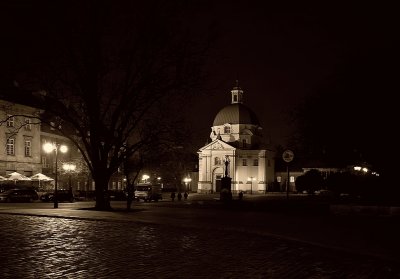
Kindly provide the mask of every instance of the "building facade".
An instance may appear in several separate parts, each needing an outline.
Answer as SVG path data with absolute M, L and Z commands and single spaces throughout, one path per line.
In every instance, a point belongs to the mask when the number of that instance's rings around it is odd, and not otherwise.
M 4 176 L 5 175 L 14 172 L 18 172 L 29 177 L 37 173 L 41 172 L 41 151 L 40 128 L 40 123 L 34 118 L 41 112 L 38 110 L 27 106 L 11 103 L 6 101 L 0 100 L 0 175 Z
M 199 149 L 198 153 L 199 157 L 199 173 L 198 192 L 219 192 L 221 188 L 221 178 L 227 174 L 232 179 L 231 192 L 245 191 L 249 193 L 262 193 L 268 191 L 268 186 L 275 181 L 274 159 L 275 153 L 271 150 L 264 147 L 262 135 L 262 128 L 255 113 L 249 108 L 243 104 L 243 90 L 237 85 L 231 91 L 231 104 L 224 107 L 218 112 L 214 120 L 210 135 L 211 142 Z

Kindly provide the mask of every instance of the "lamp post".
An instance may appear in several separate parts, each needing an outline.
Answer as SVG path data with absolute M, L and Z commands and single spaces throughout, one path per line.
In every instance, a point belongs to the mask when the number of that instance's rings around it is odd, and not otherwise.
M 69 150 L 68 149 L 66 145 L 61 145 L 57 143 L 45 143 L 43 146 L 43 148 L 46 153 L 50 153 L 54 152 L 55 156 L 55 188 L 53 202 L 54 200 L 54 208 L 58 208 L 58 199 L 57 195 L 58 179 L 58 151 L 65 153 Z
M 256 178 L 252 176 L 249 176 L 251 177 L 247 177 L 249 178 L 246 180 L 251 181 L 251 189 L 250 194 L 252 194 L 253 182 L 255 179 L 256 181 Z
M 71 163 L 65 163 L 64 165 L 63 163 L 63 168 L 69 175 L 69 193 L 71 196 L 71 200 L 72 198 L 72 188 L 71 173 L 75 171 L 76 167 L 77 166 Z

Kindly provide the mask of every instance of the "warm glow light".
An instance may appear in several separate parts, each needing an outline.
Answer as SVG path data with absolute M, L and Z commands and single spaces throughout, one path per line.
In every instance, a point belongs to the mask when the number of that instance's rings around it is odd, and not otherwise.
M 43 149 L 46 153 L 50 153 L 54 151 L 57 148 L 55 144 L 48 142 L 43 145 Z M 60 144 L 59 149 L 62 153 L 66 153 L 68 151 L 68 147 L 65 145 L 61 145 Z
M 161 179 L 161 177 L 157 177 L 157 180 L 160 181 Z
M 63 164 L 63 169 L 66 171 L 75 171 L 76 167 L 74 164 Z
M 187 183 L 191 182 L 193 180 L 190 178 L 186 178 L 188 177 L 184 178 L 184 182 Z
M 361 169 L 365 172 L 368 172 L 368 168 L 365 167 Z
M 51 153 L 54 149 L 54 145 L 51 143 L 45 143 L 43 146 L 43 150 L 47 153 Z
M 59 148 L 59 149 L 62 153 L 66 153 L 68 151 L 68 147 L 65 145 L 61 145 Z
M 149 177 L 149 175 L 145 174 L 142 176 L 142 180 L 147 180 Z
M 361 170 L 361 167 L 360 166 L 356 166 L 355 165 L 354 170 L 359 171 Z

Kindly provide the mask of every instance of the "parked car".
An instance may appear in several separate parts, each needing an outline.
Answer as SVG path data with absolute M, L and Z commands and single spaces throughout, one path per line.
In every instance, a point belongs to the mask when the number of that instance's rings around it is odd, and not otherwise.
M 32 189 L 12 189 L 4 192 L 0 193 L 0 201 L 3 202 L 32 202 L 39 199 L 38 195 L 36 191 Z
M 68 190 L 57 190 L 57 198 L 58 202 L 74 202 L 75 198 L 72 192 Z M 41 201 L 46 202 L 50 202 L 54 201 L 54 192 L 48 192 L 41 196 Z

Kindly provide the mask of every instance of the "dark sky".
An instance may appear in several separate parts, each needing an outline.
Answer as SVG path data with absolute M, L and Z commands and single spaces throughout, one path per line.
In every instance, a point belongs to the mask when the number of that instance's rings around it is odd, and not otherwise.
M 218 1 L 196 1 L 196 7 L 203 15 L 197 23 L 200 27 L 214 21 L 219 35 L 216 43 L 213 47 L 208 66 L 209 78 L 206 83 L 206 95 L 199 97 L 190 107 L 189 119 L 193 122 L 194 133 L 200 148 L 209 137 L 210 128 L 217 112 L 231 101 L 230 92 L 237 78 L 244 92 L 244 102 L 257 114 L 264 129 L 264 134 L 269 135 L 273 143 L 285 144 L 285 138 L 291 131 L 287 123 L 287 115 L 307 96 L 318 93 L 335 94 L 333 88 L 340 90 L 348 86 L 353 96 L 371 95 L 383 98 L 389 95 L 393 96 L 396 64 L 398 31 L 398 16 L 395 7 L 385 3 L 353 3 L 349 1 L 341 3 L 336 1 L 329 4 L 324 1 L 293 3 L 271 3 L 267 1 L 222 0 Z M 6 9 L 2 9 L 0 30 L 16 41 L 15 46 L 21 50 L 33 47 L 28 39 L 20 40 L 24 35 L 27 39 L 31 36 L 29 28 L 36 20 L 51 25 L 45 17 L 54 11 L 43 9 L 35 11 L 35 1 L 23 0 L 10 1 L 17 15 L 10 15 Z M 13 58 L 12 48 L 9 53 L 2 53 L 11 64 L 13 60 L 18 61 L 17 57 Z M 19 4 L 21 13 L 16 8 Z M 374 84 L 370 85 L 372 79 Z
M 265 134 L 269 134 L 274 143 L 284 144 L 286 135 L 291 131 L 286 121 L 288 112 L 292 111 L 305 97 L 335 87 L 346 87 L 346 81 L 354 89 L 352 94 L 361 95 L 387 96 L 387 92 L 378 92 L 366 85 L 370 79 L 383 79 L 382 83 L 387 83 L 387 78 L 381 71 L 393 71 L 394 59 L 391 55 L 397 53 L 395 44 L 398 36 L 397 25 L 398 18 L 393 7 L 382 3 L 352 3 L 348 1 L 342 4 L 340 2 L 297 4 L 286 3 L 282 4 L 271 4 L 267 1 L 218 1 L 212 13 L 221 25 L 221 36 L 216 47 L 214 65 L 210 67 L 213 80 L 219 89 L 193 109 L 196 115 L 202 114 L 202 118 L 197 117 L 198 132 L 208 137 L 213 120 L 218 110 L 230 102 L 230 91 L 237 78 L 244 92 L 244 102 L 258 115 Z M 347 80 L 338 85 L 338 80 Z

